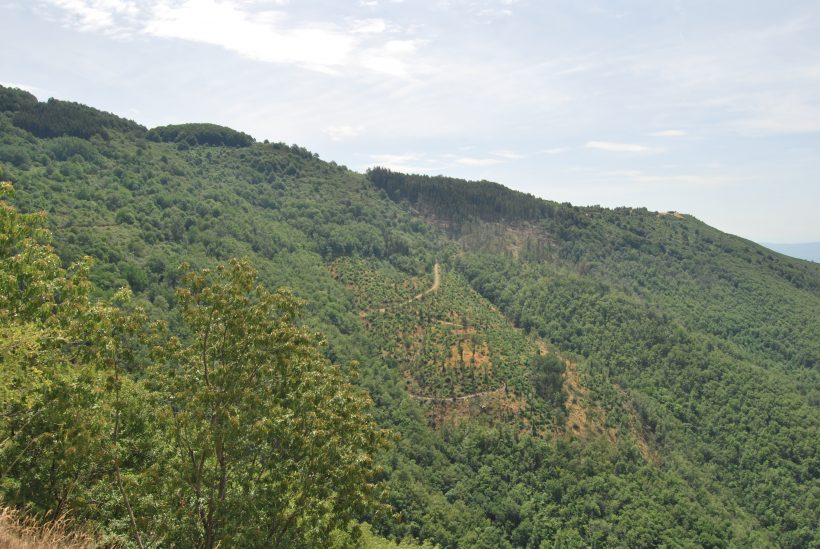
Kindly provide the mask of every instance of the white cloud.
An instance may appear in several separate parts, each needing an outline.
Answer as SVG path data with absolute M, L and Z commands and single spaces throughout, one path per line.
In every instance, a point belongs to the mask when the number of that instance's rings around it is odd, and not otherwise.
M 512 10 L 506 9 L 496 9 L 492 8 L 490 9 L 484 9 L 477 12 L 477 17 L 488 17 L 492 18 L 497 17 L 507 17 L 512 16 L 513 13 Z
M 319 21 L 294 23 L 280 7 L 288 4 L 287 0 L 146 0 L 139 2 L 132 0 L 41 0 L 60 9 L 66 16 L 67 24 L 81 31 L 103 31 L 110 34 L 129 35 L 143 34 L 154 37 L 181 40 L 220 47 L 259 62 L 295 65 L 324 73 L 339 73 L 343 70 L 359 69 L 400 78 L 409 78 L 416 53 L 422 42 L 417 40 L 385 40 L 384 34 L 398 32 L 400 28 L 383 19 L 377 18 L 349 21 L 345 24 Z
M 514 151 L 508 150 L 498 150 L 491 153 L 495 156 L 508 160 L 516 160 L 526 158 L 526 155 Z
M 687 135 L 687 132 L 682 130 L 664 130 L 660 131 L 652 132 L 648 135 L 658 137 L 682 137 Z
M 329 126 L 324 129 L 324 133 L 330 137 L 334 141 L 340 141 L 360 135 L 364 132 L 365 128 L 361 125 L 357 126 L 344 125 L 340 126 Z
M 561 154 L 569 150 L 569 148 L 567 147 L 555 147 L 553 148 L 549 148 L 542 151 L 545 154 L 550 155 L 554 155 Z
M 431 165 L 430 161 L 425 159 L 425 155 L 417 153 L 406 153 L 402 154 L 377 154 L 369 155 L 370 160 L 372 161 L 368 167 L 373 167 L 380 166 L 395 171 L 406 173 L 428 173 L 435 169 L 433 165 Z
M 401 78 L 406 78 L 410 76 L 409 58 L 410 60 L 416 52 L 421 42 L 416 40 L 392 40 L 380 46 L 366 50 L 362 54 L 360 58 L 360 62 L 362 66 L 374 72 Z
M 251 14 L 241 9 L 238 3 L 212 0 L 188 0 L 182 4 L 172 7 L 164 3 L 157 6 L 144 30 L 148 34 L 153 36 L 179 39 L 219 46 L 258 61 L 295 64 L 319 70 L 331 70 L 347 63 L 355 47 L 355 42 L 351 36 L 331 29 L 317 27 L 285 28 L 279 24 L 285 17 L 281 12 L 268 12 Z
M 589 141 L 586 145 L 587 148 L 600 150 L 609 152 L 624 153 L 639 153 L 662 152 L 662 149 L 649 147 L 644 145 L 637 144 L 602 141 Z
M 472 157 L 452 155 L 444 155 L 444 157 L 458 164 L 468 166 L 489 166 L 498 164 L 502 162 L 502 160 L 498 158 Z
M 135 2 L 128 0 L 48 0 L 51 4 L 64 10 L 71 17 L 71 22 L 81 30 L 95 31 L 109 29 L 115 25 L 115 16 L 135 16 L 139 12 Z
M 820 101 L 812 102 L 796 95 L 775 97 L 756 97 L 749 101 L 745 116 L 739 123 L 741 129 L 756 132 L 780 134 L 813 133 L 820 132 Z
M 386 32 L 389 28 L 388 24 L 384 19 L 373 18 L 375 19 L 355 20 L 351 27 L 351 32 L 355 34 L 380 34 Z

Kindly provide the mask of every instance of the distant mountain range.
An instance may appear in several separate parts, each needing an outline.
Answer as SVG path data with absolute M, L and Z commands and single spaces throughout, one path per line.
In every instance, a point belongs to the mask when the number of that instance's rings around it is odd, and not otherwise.
M 815 262 L 820 262 L 820 242 L 810 242 L 808 243 L 778 244 L 774 243 L 761 243 L 761 245 L 788 256 Z

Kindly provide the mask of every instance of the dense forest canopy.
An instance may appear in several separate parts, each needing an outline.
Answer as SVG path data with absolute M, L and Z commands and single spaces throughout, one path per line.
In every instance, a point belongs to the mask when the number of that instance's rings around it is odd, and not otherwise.
M 146 136 L 149 140 L 164 142 L 183 144 L 191 146 L 202 145 L 238 147 L 247 147 L 254 143 L 254 139 L 249 135 L 215 124 L 200 123 L 196 124 L 185 124 L 162 126 L 151 129 Z
M 26 130 L 39 137 L 48 138 L 64 136 L 70 136 L 88 139 L 95 135 L 107 139 L 111 130 L 132 133 L 139 135 L 144 134 L 145 128 L 129 120 L 76 103 L 53 99 L 49 99 L 46 103 L 36 103 L 20 102 L 12 121 L 17 126 Z
M 102 539 L 137 545 L 172 540 L 266 546 L 264 524 L 296 524 L 282 542 L 307 545 L 360 543 L 379 548 L 426 541 L 445 547 L 810 547 L 820 545 L 820 337 L 820 268 L 716 230 L 687 215 L 666 215 L 641 209 L 582 208 L 543 200 L 490 183 L 401 174 L 380 168 L 358 174 L 294 145 L 257 142 L 241 132 L 204 123 L 146 129 L 93 108 L 53 100 L 42 104 L 26 92 L 0 87 L 0 178 L 12 181 L 16 194 L 3 209 L 3 295 L 19 297 L 1 306 L 3 387 L 2 502 L 48 518 L 69 512 L 96 528 Z M 278 385 L 268 371 L 246 369 L 269 355 L 265 369 L 287 364 L 304 384 Z M 232 345 L 203 344 L 213 312 Z M 229 443 L 242 450 L 231 456 L 224 492 L 220 490 L 220 448 Z M 263 517 L 240 488 L 256 470 Z M 312 474 L 324 463 L 340 474 L 338 491 Z M 207 390 L 202 364 L 220 363 L 220 385 Z M 223 500 L 197 497 L 197 477 L 216 487 Z M 199 469 L 189 456 L 193 443 L 213 449 Z M 291 460 L 277 465 L 247 456 L 278 456 L 287 449 Z M 304 430 L 316 431 L 316 449 L 305 443 Z M 53 232 L 53 248 L 45 247 L 45 227 Z M 33 250 L 21 264 L 21 242 Z M 294 344 L 268 340 L 271 331 Z M 394 434 L 386 446 L 382 428 Z M 78 426 L 57 433 L 54 425 Z

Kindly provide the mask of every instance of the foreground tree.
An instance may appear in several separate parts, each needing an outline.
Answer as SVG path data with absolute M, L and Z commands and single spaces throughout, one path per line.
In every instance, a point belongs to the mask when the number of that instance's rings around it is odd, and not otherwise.
M 23 508 L 40 519 L 56 521 L 67 515 L 96 529 L 101 542 L 121 546 L 179 546 L 306 547 L 322 545 L 336 531 L 348 530 L 352 521 L 380 511 L 380 498 L 372 456 L 387 440 L 368 413 L 370 399 L 348 384 L 346 375 L 321 354 L 321 340 L 293 323 L 300 304 L 287 291 L 270 292 L 256 284 L 256 273 L 247 261 L 232 261 L 229 266 L 187 275 L 178 293 L 184 336 L 171 336 L 161 323 L 149 336 L 143 311 L 128 304 L 130 292 L 124 289 L 111 300 L 92 299 L 88 258 L 65 270 L 49 244 L 50 234 L 43 227 L 44 215 L 22 215 L 4 200 L 0 200 L 0 504 Z M 11 186 L 3 183 L 0 199 L 11 193 Z
M 4 503 L 26 508 L 33 516 L 57 522 L 69 513 L 76 521 L 102 525 L 108 542 L 119 543 L 131 537 L 142 544 L 126 485 L 137 485 L 157 445 L 151 434 L 157 432 L 148 421 L 147 394 L 142 385 L 124 373 L 124 369 L 134 369 L 137 334 L 146 323 L 143 312 L 129 305 L 130 292 L 125 288 L 111 300 L 95 300 L 90 297 L 89 257 L 65 270 L 50 245 L 50 234 L 44 227 L 44 214 L 21 214 L 4 200 L 0 200 L 0 496 Z M 12 194 L 10 183 L 0 186 L 0 199 Z
M 386 439 L 367 412 L 371 401 L 348 384 L 341 370 L 322 356 L 318 338 L 293 324 L 300 305 L 287 291 L 270 292 L 256 282 L 256 272 L 247 261 L 233 260 L 226 266 L 187 275 L 178 293 L 182 316 L 192 335 L 186 343 L 172 337 L 155 347 L 156 375 L 160 390 L 167 393 L 164 412 L 172 427 L 174 483 L 168 492 L 178 499 L 176 508 L 182 539 L 193 541 L 198 547 L 231 546 L 278 546 L 287 547 L 320 545 L 334 529 L 345 528 L 351 520 L 377 509 L 379 497 L 372 456 Z

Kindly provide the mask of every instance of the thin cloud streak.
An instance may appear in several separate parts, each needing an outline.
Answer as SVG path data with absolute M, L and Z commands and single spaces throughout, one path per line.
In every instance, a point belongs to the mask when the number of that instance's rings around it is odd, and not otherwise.
M 345 125 L 340 126 L 329 126 L 323 131 L 334 141 L 340 141 L 356 137 L 360 135 L 365 131 L 365 127 L 360 125 L 355 126 Z
M 586 143 L 586 148 L 616 153 L 640 153 L 663 152 L 663 149 L 659 148 L 654 148 L 643 145 L 630 143 L 624 143 L 605 141 L 590 141 Z
M 648 135 L 655 137 L 682 137 L 687 136 L 687 132 L 682 130 L 664 130 L 652 132 Z

